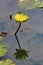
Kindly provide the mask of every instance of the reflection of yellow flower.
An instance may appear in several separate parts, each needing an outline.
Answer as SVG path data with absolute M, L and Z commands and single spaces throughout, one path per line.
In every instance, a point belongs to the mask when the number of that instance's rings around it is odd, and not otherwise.
M 17 22 L 22 22 L 20 23 L 25 22 L 30 18 L 28 16 L 20 12 L 14 15 L 12 15 L 12 20 L 15 20 Z

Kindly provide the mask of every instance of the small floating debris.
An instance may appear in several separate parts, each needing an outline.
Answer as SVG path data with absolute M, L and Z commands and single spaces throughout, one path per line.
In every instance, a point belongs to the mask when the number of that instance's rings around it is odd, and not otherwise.
M 7 35 L 7 31 L 3 31 L 2 34 Z

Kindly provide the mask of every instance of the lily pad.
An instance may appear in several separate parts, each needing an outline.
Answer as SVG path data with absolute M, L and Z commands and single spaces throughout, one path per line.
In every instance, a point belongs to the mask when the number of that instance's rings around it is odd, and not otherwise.
M 8 59 L 0 61 L 0 65 L 16 65 L 11 61 L 13 60 Z
M 0 43 L 0 57 L 4 56 L 6 54 L 8 50 L 8 47 L 7 49 L 8 45 L 6 44 L 4 44 Z
M 27 10 L 29 9 L 33 9 L 39 7 L 37 8 L 43 7 L 43 0 L 18 0 L 18 4 L 17 5 L 21 8 L 23 8 Z
M 0 36 L 0 42 L 4 39 L 2 38 L 4 37 Z

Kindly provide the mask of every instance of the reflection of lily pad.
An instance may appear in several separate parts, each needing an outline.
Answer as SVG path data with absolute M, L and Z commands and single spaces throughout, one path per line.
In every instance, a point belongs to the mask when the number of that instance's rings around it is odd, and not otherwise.
M 4 37 L 0 36 L 0 42 L 4 39 L 2 38 Z
M 0 44 L 0 57 L 4 56 L 7 52 L 8 51 L 7 46 L 8 45 Z
M 16 49 L 16 53 L 15 51 L 14 55 L 16 58 L 17 59 L 26 59 L 24 58 L 28 57 L 28 52 L 30 52 L 23 49 Z
M 4 60 L 0 61 L 0 65 L 16 65 L 9 59 Z

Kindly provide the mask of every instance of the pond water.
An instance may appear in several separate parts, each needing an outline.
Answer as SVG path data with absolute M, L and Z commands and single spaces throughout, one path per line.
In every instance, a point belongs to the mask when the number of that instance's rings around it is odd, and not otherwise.
M 21 65 L 19 64 L 24 65 L 43 65 L 43 11 L 41 9 L 37 8 L 30 10 L 28 10 L 22 9 L 17 6 L 18 2 L 18 0 L 14 1 L 16 0 L 0 0 L 0 33 L 3 31 L 8 31 L 8 35 L 5 36 L 7 37 L 4 37 L 3 41 L 8 42 L 6 43 L 10 45 L 10 48 L 8 52 L 5 56 L 0 58 L 0 60 L 6 59 L 7 58 L 11 58 L 9 59 L 13 60 L 13 62 L 17 65 Z M 22 23 L 21 28 L 21 29 L 26 28 L 30 28 L 30 30 L 26 30 L 22 32 L 19 31 L 17 34 L 18 38 L 20 42 L 21 47 L 26 50 L 30 51 L 28 55 L 29 55 L 29 57 L 23 60 L 19 60 L 14 57 L 13 54 L 15 53 L 15 49 L 19 48 L 15 37 L 12 33 L 12 30 L 16 31 L 17 28 L 19 24 L 20 23 L 16 23 L 15 21 L 10 20 L 9 16 L 11 15 L 9 14 L 12 14 L 19 11 L 19 10 L 28 15 L 30 18 L 26 23 Z M 11 27 L 14 26 L 13 28 Z

